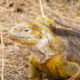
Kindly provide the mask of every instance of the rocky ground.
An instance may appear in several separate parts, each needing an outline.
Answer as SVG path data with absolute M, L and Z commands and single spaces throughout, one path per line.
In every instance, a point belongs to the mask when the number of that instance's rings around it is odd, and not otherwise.
M 4 46 L 5 62 L 4 73 L 4 77 L 5 79 L 3 80 L 30 80 L 29 73 L 29 60 L 28 60 L 30 53 L 31 52 L 27 50 L 25 46 L 25 45 L 20 44 L 15 42 L 11 40 L 10 41 L 8 34 L 9 36 L 8 30 L 9 32 L 10 28 L 20 23 L 26 23 L 26 25 L 30 23 L 36 19 L 36 18 L 41 17 L 42 17 L 40 9 L 39 1 L 37 0 L 0 0 L 0 27 L 1 27 L 3 31 Z M 43 6 L 45 15 L 51 18 L 56 19 L 57 19 L 68 24 L 75 25 L 80 25 L 80 5 L 78 1 L 80 0 L 74 0 L 74 1 L 73 5 L 70 1 L 70 0 L 65 2 L 65 0 L 63 0 L 63 2 L 58 1 L 60 0 L 56 0 L 56 2 L 54 2 L 54 0 L 44 0 L 43 2 Z M 1 75 L 1 57 L 0 59 L 0 77 Z M 43 80 L 47 80 L 47 76 L 46 78 L 44 74 L 43 79 Z M 1 43 L 0 46 L 0 58 L 2 54 L 1 53 Z

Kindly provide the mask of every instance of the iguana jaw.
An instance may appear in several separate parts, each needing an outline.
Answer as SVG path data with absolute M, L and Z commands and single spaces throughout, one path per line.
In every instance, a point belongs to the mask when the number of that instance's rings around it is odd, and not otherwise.
M 27 45 L 25 44 L 30 45 L 34 45 L 38 42 L 34 40 L 29 41 L 31 40 L 27 41 L 29 40 L 25 41 L 27 40 L 21 40 L 17 38 L 18 39 L 16 39 L 12 37 L 9 38 L 13 40 L 13 41 L 21 43 L 22 44 L 23 44 Z

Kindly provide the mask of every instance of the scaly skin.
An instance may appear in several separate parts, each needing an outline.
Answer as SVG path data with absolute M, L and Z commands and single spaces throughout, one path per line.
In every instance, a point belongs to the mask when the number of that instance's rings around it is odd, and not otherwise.
M 64 80 L 62 79 L 67 79 L 72 76 L 76 74 L 76 73 L 80 71 L 80 58 L 79 60 L 80 56 L 80 33 L 74 31 L 66 28 L 57 27 L 57 29 L 54 25 L 53 27 L 53 23 L 54 21 L 46 17 L 40 19 L 38 19 L 34 22 L 31 24 L 27 26 L 15 27 L 10 30 L 10 38 L 13 40 L 23 44 L 26 44 L 28 47 L 34 54 L 31 55 L 29 59 L 30 61 L 30 75 L 32 79 L 33 80 L 42 80 L 41 76 L 43 72 L 54 78 L 60 80 L 58 79 Z M 47 54 L 47 59 L 46 57 Z M 76 79 L 79 80 L 80 80 L 80 79 Z

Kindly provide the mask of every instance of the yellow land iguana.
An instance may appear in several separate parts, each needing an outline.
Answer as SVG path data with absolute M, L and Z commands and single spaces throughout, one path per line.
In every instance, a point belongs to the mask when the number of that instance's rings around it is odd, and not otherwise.
M 27 48 L 31 50 L 32 53 L 29 59 L 30 59 L 30 75 L 32 79 L 33 80 L 42 80 L 41 77 L 41 73 L 43 72 L 54 78 L 59 80 L 60 79 L 62 80 L 67 79 L 72 76 L 76 74 L 76 73 L 80 71 L 80 33 L 70 29 L 62 27 L 58 27 L 54 26 L 54 21 L 46 17 L 43 18 L 41 18 L 34 21 L 36 22 L 30 23 L 32 24 L 25 26 L 21 26 L 23 25 L 13 27 L 9 32 L 10 35 L 9 35 L 11 39 L 20 43 L 27 45 Z M 78 78 L 75 80 L 80 80 L 79 75 Z

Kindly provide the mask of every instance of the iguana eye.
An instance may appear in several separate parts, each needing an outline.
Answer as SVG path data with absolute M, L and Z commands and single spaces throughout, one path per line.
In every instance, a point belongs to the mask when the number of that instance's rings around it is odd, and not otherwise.
M 31 30 L 30 28 L 25 28 L 23 31 L 28 33 L 32 31 Z

